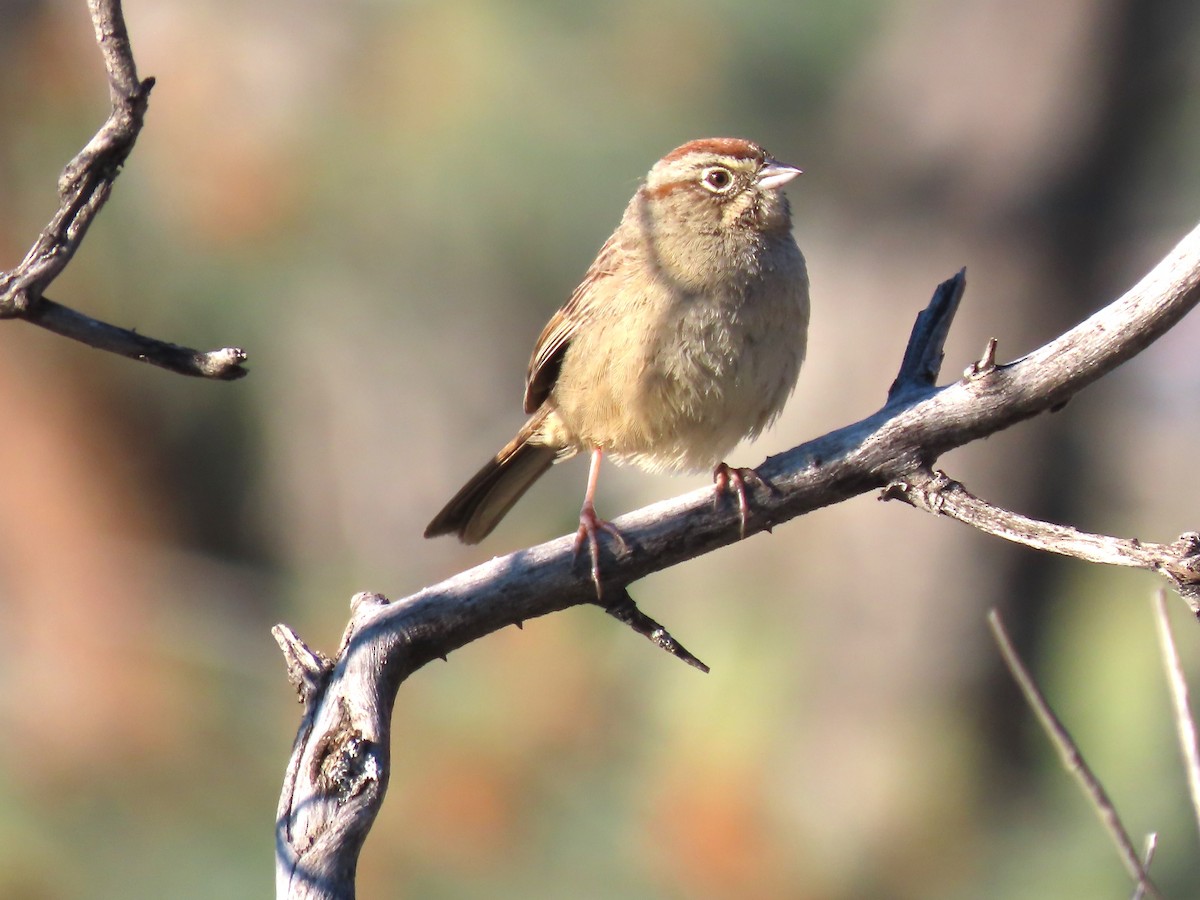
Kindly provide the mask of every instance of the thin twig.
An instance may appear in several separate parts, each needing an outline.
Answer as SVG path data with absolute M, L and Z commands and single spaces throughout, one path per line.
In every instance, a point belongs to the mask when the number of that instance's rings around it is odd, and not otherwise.
M 1167 614 L 1165 593 L 1161 588 L 1156 592 L 1154 605 L 1156 625 L 1162 649 L 1164 666 L 1172 700 L 1175 721 L 1194 813 L 1200 827 L 1200 749 L 1198 745 L 1196 724 L 1191 710 L 1188 687 Z
M 941 472 L 920 467 L 887 485 L 881 493 L 881 500 L 900 499 L 917 508 L 962 522 L 986 533 L 1039 550 L 1101 564 L 1145 569 L 1169 577 L 1196 615 L 1200 616 L 1194 589 L 1200 581 L 1200 533 L 1186 532 L 1170 545 L 1082 532 L 1074 528 L 1033 519 L 996 506 L 973 495 L 961 484 Z
M 90 317 L 43 297 L 21 317 L 29 322 L 92 347 L 156 366 L 183 375 L 218 380 L 238 380 L 250 372 L 243 365 L 247 360 L 247 353 L 239 348 L 224 348 L 208 351 L 201 351 L 148 337 L 135 331 L 118 327 Z
M 1150 832 L 1146 837 L 1144 844 L 1144 851 L 1142 859 L 1143 869 L 1148 871 L 1153 861 L 1157 845 L 1157 832 Z M 1135 887 L 1131 900 L 1143 900 L 1145 893 L 1145 883 L 1139 882 Z
M 1148 896 L 1162 900 L 1160 893 L 1149 877 L 1115 808 L 1103 787 L 1084 759 L 1078 747 L 1051 708 L 1017 653 L 1009 638 L 998 613 L 993 609 L 988 612 L 988 623 L 1005 662 L 1024 695 L 1055 747 L 1065 768 L 1074 776 L 1087 796 L 1114 843 L 1125 867 L 1137 885 L 1144 887 Z

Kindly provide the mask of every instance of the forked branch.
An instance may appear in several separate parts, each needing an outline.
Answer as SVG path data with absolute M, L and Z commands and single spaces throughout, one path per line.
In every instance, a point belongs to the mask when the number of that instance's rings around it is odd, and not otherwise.
M 0 318 L 18 318 L 99 349 L 156 365 L 181 374 L 229 381 L 245 375 L 246 352 L 236 347 L 204 352 L 164 342 L 96 320 L 46 298 L 45 292 L 74 256 L 87 231 L 108 198 L 113 185 L 140 132 L 154 80 L 150 78 L 139 81 L 119 0 L 88 0 L 96 37 L 108 75 L 112 109 L 104 125 L 66 166 L 59 180 L 59 208 L 19 265 L 8 272 L 0 272 Z
M 1196 616 L 1200 619 L 1200 534 L 1188 531 L 1171 543 L 1157 543 L 1082 532 L 1076 529 L 1032 519 L 990 504 L 969 493 L 964 486 L 942 473 L 923 468 L 885 486 L 880 499 L 899 499 L 935 515 L 943 515 L 972 526 L 986 533 L 1036 549 L 1095 563 L 1145 569 L 1167 577 Z
M 305 708 L 277 817 L 277 885 L 279 897 L 340 898 L 353 896 L 353 875 L 359 849 L 385 794 L 388 773 L 390 713 L 399 685 L 419 667 L 495 630 L 568 607 L 597 602 L 587 571 L 575 564 L 570 535 L 483 564 L 393 603 L 377 595 L 357 594 L 341 648 L 332 662 L 315 655 L 284 625 L 275 630 L 299 683 Z M 747 532 L 752 535 L 814 510 L 893 483 L 914 483 L 944 453 L 1054 408 L 1152 343 L 1200 301 L 1200 226 L 1130 291 L 1073 329 L 1013 364 L 996 365 L 993 341 L 959 381 L 936 388 L 945 337 L 966 283 L 962 272 L 940 286 L 928 310 L 919 319 L 886 405 L 873 415 L 767 460 L 757 471 L 775 487 L 758 493 Z M 629 546 L 618 556 L 602 544 L 603 596 L 620 598 L 633 580 L 739 540 L 741 522 L 735 505 L 714 503 L 712 489 L 702 489 L 637 511 L 615 521 Z M 1192 583 L 1190 569 L 1154 565 L 1181 588 Z M 1177 546 L 1184 556 L 1195 551 Z

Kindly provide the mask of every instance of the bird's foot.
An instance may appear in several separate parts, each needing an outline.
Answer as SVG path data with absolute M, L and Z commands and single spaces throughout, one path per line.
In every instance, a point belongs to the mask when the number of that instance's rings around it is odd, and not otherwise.
M 745 539 L 751 511 L 747 487 L 748 483 L 764 488 L 772 493 L 778 492 L 775 487 L 752 468 L 736 468 L 728 466 L 725 462 L 720 462 L 713 471 L 716 495 L 714 499 L 714 505 L 719 502 L 722 495 L 731 491 L 736 493 L 740 517 L 740 538 Z
M 586 501 L 580 511 L 579 525 L 574 544 L 574 554 L 577 559 L 585 541 L 588 545 L 591 559 L 591 577 L 596 590 L 597 598 L 602 596 L 599 559 L 599 533 L 604 532 L 611 536 L 620 546 L 623 552 L 627 549 L 627 543 L 622 533 L 612 523 L 598 517 L 591 502 Z

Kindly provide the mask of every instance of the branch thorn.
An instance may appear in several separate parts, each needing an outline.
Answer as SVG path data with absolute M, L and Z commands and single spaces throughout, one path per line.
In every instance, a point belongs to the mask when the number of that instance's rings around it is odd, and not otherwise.
M 987 342 L 980 358 L 967 367 L 964 373 L 964 378 L 969 380 L 990 374 L 996 370 L 996 357 L 997 341 L 996 337 L 990 337 Z
M 607 613 L 630 627 L 636 632 L 644 636 L 657 646 L 679 659 L 707 674 L 710 670 L 708 666 L 682 646 L 670 633 L 666 628 L 640 610 L 626 589 L 622 588 L 618 597 L 615 601 L 606 600 L 598 603 Z

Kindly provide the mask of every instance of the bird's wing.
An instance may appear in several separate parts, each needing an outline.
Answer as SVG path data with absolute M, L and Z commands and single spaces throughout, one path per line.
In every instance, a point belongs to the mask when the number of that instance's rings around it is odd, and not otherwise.
M 525 413 L 531 414 L 538 410 L 548 397 L 557 380 L 567 348 L 580 327 L 597 313 L 597 287 L 603 281 L 616 275 L 622 255 L 615 233 L 603 246 L 581 282 L 567 302 L 552 316 L 536 342 L 527 373 L 524 406 Z

